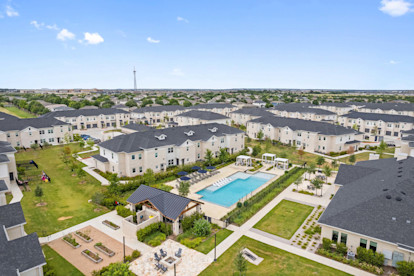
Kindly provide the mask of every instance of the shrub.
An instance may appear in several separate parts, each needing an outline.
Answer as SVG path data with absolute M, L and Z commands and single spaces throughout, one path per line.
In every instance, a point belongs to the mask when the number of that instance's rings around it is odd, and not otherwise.
M 237 208 L 241 208 L 243 206 L 241 202 L 237 202 Z
M 117 214 L 120 216 L 125 218 L 131 215 L 133 215 L 133 212 L 127 208 L 121 205 L 118 205 L 116 208 Z
M 401 262 L 397 262 L 397 270 L 400 276 L 410 276 L 414 275 L 414 262 L 412 261 L 409 262 L 405 261 L 399 261 Z
M 331 240 L 327 238 L 323 238 L 322 243 L 323 243 L 322 246 L 324 250 L 330 250 L 332 242 Z
M 193 232 L 197 237 L 201 237 L 208 236 L 211 232 L 211 225 L 207 220 L 203 219 L 199 219 L 194 222 L 193 231 Z
M 199 219 L 203 218 L 204 214 L 196 212 L 189 216 L 184 217 L 181 222 L 181 227 L 182 225 L 183 232 L 187 232 L 186 231 L 191 229 L 194 225 L 194 221 L 198 220 Z
M 347 246 L 343 243 L 338 243 L 337 246 L 337 253 L 339 253 L 341 255 L 346 255 L 348 250 Z
M 248 206 L 248 201 L 244 201 L 243 206 L 246 207 Z
M 136 250 L 134 250 L 131 255 L 133 259 L 135 259 L 139 257 L 140 257 L 141 254 L 140 251 Z
M 172 225 L 167 225 L 161 222 L 157 222 L 159 223 L 155 223 L 151 224 L 144 228 L 137 231 L 137 239 L 142 242 L 144 241 L 146 237 L 158 231 L 165 234 L 165 235 L 169 235 L 172 233 L 171 226 Z
M 374 251 L 370 249 L 369 250 L 365 248 L 361 247 L 358 247 L 357 250 L 357 258 L 362 261 L 372 265 L 380 267 L 383 266 L 384 260 L 384 255 L 380 253 Z
M 186 238 L 181 240 L 181 243 L 187 247 L 193 249 L 197 247 L 202 242 L 203 238 L 199 237 L 198 237 L 194 239 Z

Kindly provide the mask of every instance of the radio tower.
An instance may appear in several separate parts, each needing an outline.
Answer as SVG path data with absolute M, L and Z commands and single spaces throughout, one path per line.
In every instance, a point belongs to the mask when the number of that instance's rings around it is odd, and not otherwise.
M 135 65 L 134 67 L 133 73 L 134 77 L 134 90 L 137 90 L 136 78 L 136 74 Z

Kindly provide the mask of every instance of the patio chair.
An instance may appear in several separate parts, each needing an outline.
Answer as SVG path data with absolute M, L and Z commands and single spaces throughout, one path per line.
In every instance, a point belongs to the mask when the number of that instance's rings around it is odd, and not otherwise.
M 175 254 L 176 257 L 181 258 L 182 250 L 180 247 L 177 252 Z
M 158 262 L 162 259 L 156 254 L 158 253 L 154 253 L 154 257 L 157 262 Z
M 167 252 L 165 252 L 161 247 L 160 252 L 161 256 L 163 257 L 167 256 Z
M 161 264 L 157 262 L 155 265 L 155 269 L 157 270 L 161 270 L 161 266 L 163 266 Z
M 161 266 L 162 273 L 165 273 L 168 269 L 168 268 L 162 265 Z

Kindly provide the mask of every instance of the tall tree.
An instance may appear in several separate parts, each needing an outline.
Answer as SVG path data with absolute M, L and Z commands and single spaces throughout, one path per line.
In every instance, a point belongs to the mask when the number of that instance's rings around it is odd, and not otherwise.
M 330 177 L 332 173 L 332 170 L 329 165 L 325 165 L 323 168 L 323 172 L 326 177 L 326 184 L 329 176 Z
M 234 266 L 235 264 L 236 269 L 239 273 L 239 275 L 240 275 L 244 274 L 247 270 L 247 262 L 245 258 L 244 257 L 242 252 L 239 252 L 236 256 L 236 257 L 234 261 Z
M 213 158 L 213 155 L 211 150 L 207 149 L 205 156 L 205 160 L 208 165 L 211 166 Z

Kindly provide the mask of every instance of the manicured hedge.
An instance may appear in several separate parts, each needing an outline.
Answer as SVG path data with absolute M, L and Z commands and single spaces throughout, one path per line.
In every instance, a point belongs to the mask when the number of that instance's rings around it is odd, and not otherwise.
M 154 223 L 144 228 L 137 231 L 137 239 L 142 242 L 144 241 L 146 237 L 158 231 L 165 234 L 167 236 L 171 235 L 172 233 L 171 225 L 163 223 L 164 222 L 157 222 L 159 223 Z

